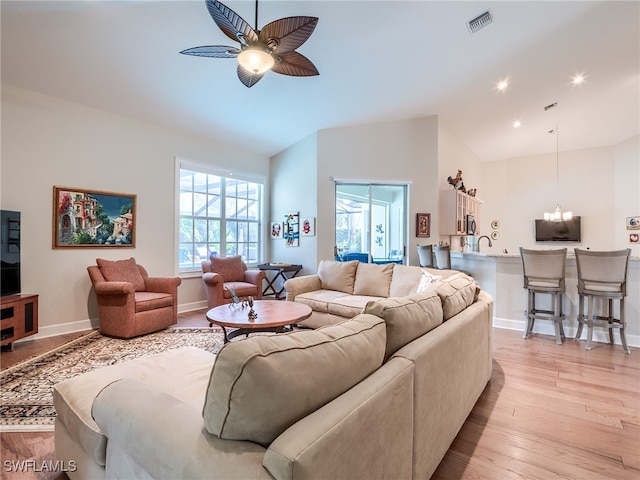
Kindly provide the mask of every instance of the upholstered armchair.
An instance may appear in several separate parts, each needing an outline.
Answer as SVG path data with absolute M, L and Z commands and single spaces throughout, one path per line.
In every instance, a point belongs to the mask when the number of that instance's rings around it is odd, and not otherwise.
M 209 261 L 202 261 L 203 279 L 207 296 L 208 307 L 211 308 L 234 301 L 230 290 L 234 290 L 240 300 L 245 300 L 249 295 L 258 300 L 262 298 L 262 286 L 265 275 L 264 271 L 249 269 L 239 256 L 223 257 L 211 256 Z
M 182 280 L 177 277 L 150 277 L 143 266 L 136 264 L 134 257 L 127 260 L 111 261 L 97 258 L 97 266 L 88 266 L 88 272 L 96 293 L 100 325 L 99 330 L 104 335 L 121 338 L 129 338 L 161 330 L 177 322 L 177 288 Z

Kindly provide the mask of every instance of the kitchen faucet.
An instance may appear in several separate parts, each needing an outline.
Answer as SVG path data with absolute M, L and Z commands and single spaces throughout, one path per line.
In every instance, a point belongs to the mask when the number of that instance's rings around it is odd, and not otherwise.
M 486 235 L 483 235 L 478 238 L 475 245 L 475 249 L 476 253 L 480 253 L 480 241 L 482 238 L 486 238 L 488 241 L 488 246 L 491 247 L 492 247 L 492 242 L 490 238 Z

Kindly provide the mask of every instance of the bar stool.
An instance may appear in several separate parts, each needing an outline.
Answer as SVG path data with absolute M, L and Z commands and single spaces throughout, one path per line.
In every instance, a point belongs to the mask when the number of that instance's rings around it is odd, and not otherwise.
M 434 256 L 435 267 L 438 269 L 451 269 L 450 246 L 447 245 L 443 246 L 435 246 L 433 250 Z
M 527 324 L 523 338 L 528 338 L 532 332 L 535 319 L 544 319 L 554 321 L 556 344 L 561 345 L 565 337 L 563 326 L 564 315 L 563 310 L 563 295 L 565 291 L 565 272 L 566 248 L 549 250 L 536 250 L 526 249 L 521 247 L 520 251 L 523 265 L 524 287 L 528 292 L 528 303 L 525 315 Z M 551 310 L 536 308 L 536 294 L 551 294 Z
M 597 251 L 583 250 L 575 248 L 578 278 L 579 309 L 578 318 L 577 341 L 581 337 L 583 325 L 587 325 L 588 329 L 586 350 L 591 350 L 591 345 L 594 326 L 602 326 L 608 328 L 610 344 L 614 344 L 613 333 L 613 328 L 619 328 L 622 346 L 627 355 L 631 353 L 626 341 L 625 326 L 625 310 L 624 301 L 626 294 L 626 282 L 630 249 L 611 251 Z M 600 298 L 608 302 L 603 302 L 606 306 L 606 315 L 596 315 L 593 304 L 595 298 Z M 619 300 L 619 319 L 615 318 L 613 308 L 613 300 Z M 588 300 L 587 315 L 584 315 L 584 300 Z
M 432 245 L 417 245 L 417 249 L 419 258 L 419 263 L 421 267 L 434 267 L 433 258 L 433 254 Z

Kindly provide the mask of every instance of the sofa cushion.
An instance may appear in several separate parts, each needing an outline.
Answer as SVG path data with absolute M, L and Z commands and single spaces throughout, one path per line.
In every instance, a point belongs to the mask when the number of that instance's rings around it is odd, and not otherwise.
M 253 284 L 245 282 L 239 281 L 235 281 L 229 282 L 225 281 L 223 291 L 223 298 L 228 299 L 232 298 L 231 294 L 231 290 L 234 290 L 236 294 L 239 298 L 250 296 L 257 296 L 257 286 Z
M 377 300 L 382 297 L 378 297 L 357 295 L 349 295 L 337 298 L 328 304 L 328 313 L 349 319 L 354 317 L 361 313 L 363 313 L 364 309 L 369 302 Z
M 212 255 L 210 259 L 212 266 L 212 271 L 221 275 L 225 282 L 244 282 L 244 272 L 247 268 L 238 254 L 237 256 L 221 257 Z
M 360 262 L 356 261 L 340 262 L 321 260 L 318 269 L 318 274 L 323 289 L 339 291 L 349 294 L 353 294 L 357 267 Z
M 428 332 L 442 323 L 443 319 L 443 310 L 440 298 L 434 291 L 430 291 L 405 297 L 392 297 L 375 301 L 368 303 L 364 310 L 365 313 L 372 314 L 384 319 L 387 331 L 385 360 L 403 346 Z
M 416 293 L 419 284 L 421 279 L 423 269 L 421 267 L 404 265 L 394 264 L 393 275 L 390 287 L 389 297 L 394 297 L 407 296 Z
M 339 298 L 345 297 L 349 298 L 350 296 L 342 292 L 330 290 L 316 290 L 318 291 L 307 292 L 302 294 L 298 294 L 295 298 L 295 301 L 305 304 L 312 308 L 313 311 L 325 313 L 329 313 L 329 304 Z
M 476 301 L 480 289 L 473 278 L 463 273 L 456 273 L 442 280 L 436 284 L 435 291 L 441 299 L 443 310 L 443 319 L 446 320 L 456 315 Z
M 266 446 L 290 426 L 348 390 L 382 365 L 384 355 L 386 334 L 383 320 L 373 315 L 360 315 L 352 320 L 315 330 L 304 330 L 286 334 L 254 336 L 226 344 L 219 352 L 211 374 L 203 411 L 204 424 L 208 432 L 224 439 L 252 441 Z
M 136 313 L 168 307 L 173 307 L 173 296 L 169 294 L 150 292 L 135 292 L 135 309 Z
M 389 291 L 393 273 L 394 264 L 391 263 L 382 265 L 365 263 L 361 263 L 357 268 L 353 294 L 358 295 L 381 297 L 385 298 L 389 296 Z
M 126 260 L 122 260 L 114 261 L 98 258 L 96 262 L 103 276 L 107 281 L 126 282 L 131 283 L 133 286 L 135 291 L 145 291 L 145 284 L 144 279 L 137 266 L 134 258 L 130 258 Z
M 92 404 L 97 395 L 109 384 L 119 379 L 128 378 L 137 379 L 162 390 L 195 409 L 200 410 L 205 397 L 207 379 L 215 359 L 215 355 L 196 347 L 185 347 L 157 354 L 146 356 L 98 369 L 72 378 L 56 385 L 53 390 L 54 407 L 59 419 L 76 442 L 81 445 L 91 459 L 101 466 L 105 466 L 107 438 L 92 417 Z

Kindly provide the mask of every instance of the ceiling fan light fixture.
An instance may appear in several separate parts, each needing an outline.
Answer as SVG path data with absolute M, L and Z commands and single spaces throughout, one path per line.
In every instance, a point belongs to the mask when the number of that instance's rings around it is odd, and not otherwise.
M 246 48 L 237 57 L 239 64 L 246 70 L 255 74 L 261 74 L 271 69 L 275 63 L 274 58 L 269 53 L 262 49 L 258 48 Z

